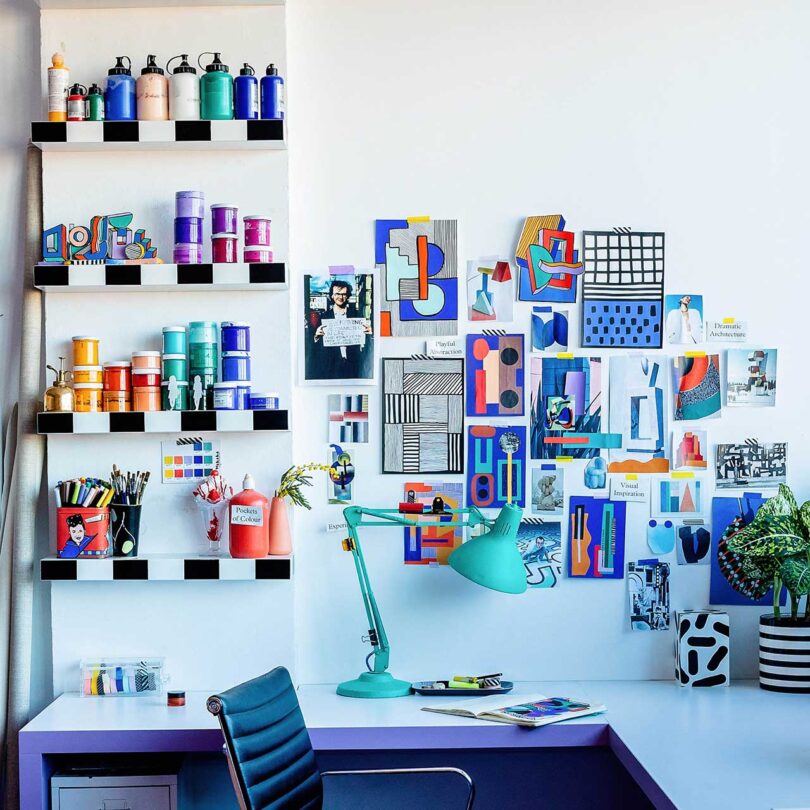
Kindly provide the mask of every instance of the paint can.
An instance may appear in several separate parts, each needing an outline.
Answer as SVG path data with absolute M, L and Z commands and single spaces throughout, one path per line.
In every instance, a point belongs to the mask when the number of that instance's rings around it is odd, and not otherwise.
M 100 339 L 96 337 L 82 336 L 75 336 L 72 338 L 73 346 L 73 366 L 99 366 L 99 347 Z
M 188 381 L 175 380 L 164 381 L 161 386 L 161 407 L 163 411 L 179 411 L 188 409 Z
M 110 556 L 111 549 L 108 537 L 110 522 L 110 510 L 106 508 L 85 508 L 75 504 L 56 508 L 56 540 L 57 556 L 65 558 L 101 558 Z
M 262 247 L 269 248 L 271 245 L 271 218 L 258 215 L 251 215 L 243 217 L 244 225 L 244 242 L 246 247 Z
M 161 362 L 161 353 L 156 351 L 132 352 L 132 363 L 133 373 L 135 369 L 152 369 L 157 368 L 159 373 Z
M 204 193 L 201 191 L 187 190 L 189 191 L 178 191 L 175 195 L 175 213 L 176 217 L 185 217 L 201 219 L 205 218 L 205 202 Z
M 212 259 L 214 263 L 235 263 L 238 259 L 238 241 L 236 235 L 218 233 L 213 235 L 211 239 L 212 249 Z
M 132 411 L 146 412 L 161 411 L 161 393 L 160 384 L 156 387 L 133 387 L 132 406 Z
M 192 217 L 176 217 L 174 221 L 174 239 L 176 244 L 202 244 L 203 238 L 203 219 Z
M 249 248 L 245 247 L 243 254 L 244 263 L 269 263 L 273 262 L 273 251 L 268 248 Z
M 250 352 L 250 324 L 246 322 L 222 322 L 220 326 L 221 344 L 223 352 Z
M 178 354 L 164 354 L 162 358 L 162 369 L 163 383 L 173 377 L 179 381 L 187 382 L 188 362 L 185 354 L 176 353 Z
M 175 244 L 173 251 L 173 262 L 176 264 L 202 264 L 202 245 L 191 243 L 183 243 L 181 244 Z
M 189 344 L 210 343 L 217 344 L 217 323 L 210 321 L 193 321 L 189 323 L 188 332 L 188 336 Z M 199 364 L 192 363 L 195 367 Z
M 161 382 L 161 368 L 136 368 L 132 370 L 132 385 L 133 389 L 138 388 L 155 388 L 159 390 Z
M 131 410 L 131 398 L 130 391 L 116 390 L 104 390 L 102 393 L 103 411 L 108 412 L 127 412 Z
M 214 410 L 238 410 L 238 386 L 236 382 L 220 382 L 213 385 L 213 406 Z
M 103 375 L 101 366 L 89 366 L 74 366 L 72 372 L 72 379 L 74 383 L 103 383 Z
M 189 376 L 189 410 L 207 410 L 213 407 L 212 401 L 213 387 L 217 380 L 216 369 L 191 369 Z
M 103 364 L 103 385 L 105 391 L 114 392 L 128 392 L 131 387 L 131 361 L 115 360 Z
M 237 235 L 238 231 L 238 207 L 227 204 L 213 204 L 211 207 L 212 234 L 230 234 Z
M 167 326 L 162 328 L 163 340 L 163 355 L 181 355 L 185 356 L 187 352 L 187 332 L 185 326 Z
M 95 412 L 102 412 L 103 407 L 102 398 L 102 391 L 103 387 L 102 383 L 74 383 L 74 390 L 75 410 L 80 413 Z
M 250 402 L 249 400 L 251 388 L 251 380 L 237 382 L 237 410 L 250 410 Z
M 279 395 L 274 392 L 266 392 L 260 393 L 251 391 L 249 398 L 250 406 L 250 410 L 278 410 L 279 406 Z
M 223 352 L 222 357 L 222 378 L 224 382 L 243 381 L 249 381 L 251 378 L 251 361 L 249 352 Z
M 189 351 L 189 360 L 191 368 L 203 371 L 215 371 L 218 366 L 218 352 L 216 344 L 212 343 L 191 343 Z

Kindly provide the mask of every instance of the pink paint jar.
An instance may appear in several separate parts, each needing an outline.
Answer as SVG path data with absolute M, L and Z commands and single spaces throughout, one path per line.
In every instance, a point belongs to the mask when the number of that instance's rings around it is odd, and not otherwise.
M 244 225 L 245 247 L 262 247 L 269 248 L 271 245 L 271 220 L 267 217 L 253 215 L 243 217 Z
M 159 368 L 137 368 L 132 370 L 132 383 L 133 389 L 138 388 L 158 388 L 158 394 L 161 382 L 161 369 Z
M 238 245 L 237 235 L 222 233 L 212 235 L 212 258 L 214 263 L 237 263 Z
M 244 260 L 245 263 L 269 263 L 273 262 L 273 250 L 266 248 L 245 248 L 243 252 Z
M 134 373 L 136 369 L 157 369 L 159 374 L 160 369 L 161 353 L 157 351 L 132 352 L 132 368 Z
M 108 362 L 103 364 L 103 384 L 105 392 L 128 392 L 131 387 L 131 363 L 128 361 L 117 361 Z
M 211 204 L 212 234 L 221 234 L 225 233 L 230 234 L 237 235 L 238 231 L 238 207 L 226 204 Z

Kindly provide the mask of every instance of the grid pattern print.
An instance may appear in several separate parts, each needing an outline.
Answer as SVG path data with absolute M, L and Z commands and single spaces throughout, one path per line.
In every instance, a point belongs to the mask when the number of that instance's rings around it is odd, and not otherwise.
M 631 232 L 625 228 L 613 231 L 583 231 L 583 255 L 584 263 L 583 282 L 582 347 L 616 347 L 661 348 L 662 344 L 665 236 L 663 232 Z

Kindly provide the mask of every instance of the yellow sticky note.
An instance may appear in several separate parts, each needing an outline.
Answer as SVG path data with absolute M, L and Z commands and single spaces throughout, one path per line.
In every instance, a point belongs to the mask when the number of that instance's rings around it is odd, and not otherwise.
M 698 351 L 687 351 L 685 354 L 686 357 L 704 357 L 706 356 L 706 352 Z
M 429 222 L 431 218 L 428 216 L 415 216 L 411 217 L 407 217 L 406 220 L 408 223 L 412 223 Z
M 694 478 L 695 476 L 693 472 L 674 472 L 670 475 L 675 479 Z
M 559 359 L 573 359 L 574 356 L 573 353 L 564 353 L 560 352 L 562 353 L 557 353 L 556 358 Z
M 638 475 L 636 474 L 625 474 L 625 480 L 632 481 L 638 480 Z
M 734 324 L 736 320 L 735 318 L 727 317 L 722 320 L 723 324 L 730 325 Z
M 573 461 L 573 457 L 569 456 L 557 456 L 555 460 L 557 462 L 562 462 L 564 463 Z

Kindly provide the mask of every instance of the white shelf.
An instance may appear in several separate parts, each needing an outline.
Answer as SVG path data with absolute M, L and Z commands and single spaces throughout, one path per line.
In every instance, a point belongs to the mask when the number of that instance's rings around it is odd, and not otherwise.
M 54 557 L 43 558 L 40 562 L 40 576 L 43 581 L 107 582 L 112 581 L 224 581 L 289 580 L 292 576 L 292 556 L 269 557 L 258 559 L 236 559 L 228 557 L 208 557 L 192 554 L 148 554 L 138 557 L 94 559 L 70 559 Z
M 173 7 L 250 6 L 285 6 L 285 0 L 231 0 L 227 2 L 223 0 L 30 0 L 33 6 L 44 10 L 53 9 L 99 9 Z
M 288 289 L 286 266 L 283 262 L 269 263 L 148 264 L 39 264 L 34 267 L 34 287 L 47 292 L 81 293 L 108 292 L 151 292 L 242 291 L 271 291 Z

